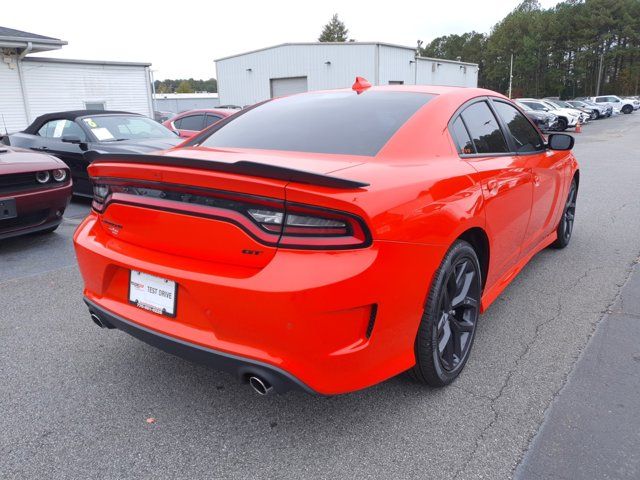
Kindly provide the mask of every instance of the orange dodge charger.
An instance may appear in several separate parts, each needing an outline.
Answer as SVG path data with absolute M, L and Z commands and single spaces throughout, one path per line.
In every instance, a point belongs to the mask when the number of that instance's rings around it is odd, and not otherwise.
M 227 117 L 176 148 L 153 155 L 88 153 L 94 194 L 91 213 L 78 228 L 73 238 L 84 283 L 84 296 L 94 322 L 105 328 L 117 328 L 168 352 L 230 372 L 262 394 L 298 389 L 324 395 L 339 394 L 368 387 L 409 369 L 415 380 L 434 386 L 448 385 L 460 374 L 469 357 L 480 313 L 488 307 L 535 253 L 549 246 L 564 248 L 571 238 L 579 179 L 578 165 L 571 152 L 573 137 L 560 133 L 545 138 L 516 105 L 498 93 L 482 89 L 422 86 L 371 87 L 360 78 L 351 89 L 305 93 L 267 101 Z

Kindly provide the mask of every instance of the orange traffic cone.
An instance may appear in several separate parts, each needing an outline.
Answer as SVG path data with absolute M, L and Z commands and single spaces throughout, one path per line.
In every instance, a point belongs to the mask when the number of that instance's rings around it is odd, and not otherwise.
M 578 121 L 575 128 L 575 133 L 581 133 L 581 123 L 579 119 Z

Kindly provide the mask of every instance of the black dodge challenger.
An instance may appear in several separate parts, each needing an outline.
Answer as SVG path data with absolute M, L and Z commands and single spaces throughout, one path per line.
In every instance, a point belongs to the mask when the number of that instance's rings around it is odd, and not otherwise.
M 89 151 L 96 151 L 106 153 L 145 153 L 167 149 L 184 141 L 173 132 L 162 125 L 142 115 L 119 111 L 89 110 L 80 110 L 52 113 L 40 116 L 30 125 L 24 131 L 7 136 L 4 141 L 10 145 L 47 153 L 58 157 L 69 166 L 73 180 L 73 193 L 77 195 L 92 196 L 92 188 L 86 171 L 89 163 L 84 154 Z

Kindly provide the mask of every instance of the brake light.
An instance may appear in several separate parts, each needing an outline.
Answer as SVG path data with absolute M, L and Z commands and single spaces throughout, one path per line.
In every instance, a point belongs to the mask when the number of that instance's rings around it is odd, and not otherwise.
M 144 207 L 218 219 L 236 224 L 256 239 L 266 244 L 291 248 L 360 248 L 370 244 L 370 234 L 362 219 L 349 213 L 255 196 L 190 187 L 148 182 L 151 186 L 130 185 L 122 181 L 106 183 L 96 183 L 93 187 L 93 197 L 92 208 L 99 213 L 103 213 L 110 203 L 134 204 Z

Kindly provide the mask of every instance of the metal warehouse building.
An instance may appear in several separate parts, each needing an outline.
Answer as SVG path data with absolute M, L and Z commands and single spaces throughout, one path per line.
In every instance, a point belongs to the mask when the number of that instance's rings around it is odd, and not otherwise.
M 149 63 L 112 62 L 42 58 L 27 56 L 33 53 L 60 49 L 68 43 L 58 39 L 12 29 L 0 27 L 0 135 L 22 130 L 39 115 L 56 111 L 84 109 L 106 109 L 131 111 L 153 117 L 153 110 L 150 80 Z
M 357 75 L 365 77 L 374 85 L 401 84 L 444 85 L 470 87 L 477 87 L 478 65 L 473 63 L 422 57 L 416 57 L 416 50 L 410 47 L 378 42 L 348 42 L 344 43 L 287 43 L 215 60 L 220 103 L 244 106 L 274 97 L 306 91 L 350 87 Z
M 220 105 L 217 93 L 158 93 L 154 95 L 155 109 L 161 111 L 165 111 L 177 113 L 181 113 L 188 110 L 203 109 L 213 109 Z

